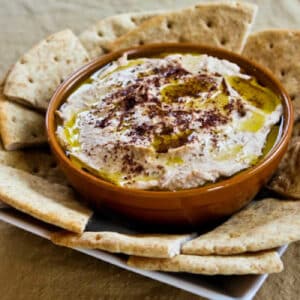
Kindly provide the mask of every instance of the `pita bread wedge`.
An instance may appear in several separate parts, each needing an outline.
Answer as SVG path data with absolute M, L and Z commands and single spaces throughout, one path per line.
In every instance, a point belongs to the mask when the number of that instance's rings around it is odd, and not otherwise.
M 295 123 L 293 128 L 293 132 L 292 134 L 293 138 L 300 137 L 300 121 L 296 122 Z
M 32 175 L 26 172 L 6 166 L 0 164 L 0 197 L 1 201 L 15 208 L 40 220 L 77 233 L 82 233 L 92 213 L 92 211 L 77 201 L 72 189 L 63 185 L 52 183 L 40 177 Z
M 286 197 L 296 199 L 300 199 L 300 136 L 292 139 L 290 143 L 289 149 L 285 155 L 278 168 L 274 176 L 268 184 L 267 187 L 272 190 Z
M 292 30 L 273 29 L 255 33 L 249 36 L 243 51 L 243 55 L 261 64 L 270 69 L 275 76 L 281 81 L 289 94 L 294 104 L 295 116 L 296 120 L 300 118 L 300 38 L 300 30 Z
M 3 89 L 5 81 L 7 74 L 4 78 L 0 85 L 0 133 L 4 146 L 6 150 L 12 150 L 45 144 L 47 143 L 47 141 L 44 117 L 40 114 L 27 108 L 12 102 L 8 101 L 3 94 Z
M 182 253 L 186 254 L 201 255 L 230 255 L 248 252 L 253 252 L 277 247 L 295 241 L 300 240 L 300 202 L 290 201 L 283 201 L 272 199 L 263 199 L 265 200 L 255 202 L 251 204 L 246 208 L 234 215 L 227 221 L 213 230 L 196 238 L 183 245 L 182 249 Z
M 183 255 L 179 255 L 172 258 L 150 258 L 133 256 L 129 258 L 127 263 L 129 266 L 149 270 L 176 272 L 184 272 L 208 275 L 234 275 L 253 274 L 276 273 L 283 270 L 283 265 L 281 259 L 276 251 L 268 251 L 266 252 L 262 252 L 233 256 L 203 256 Z
M 112 42 L 119 37 L 134 29 L 142 23 L 152 17 L 157 15 L 161 13 L 160 11 L 154 11 L 152 12 L 126 13 L 108 17 L 101 20 L 91 26 L 80 34 L 79 38 L 84 47 L 86 48 L 91 58 L 94 58 L 101 55 L 105 54 L 108 50 L 107 45 Z
M 15 150 L 29 147 L 42 145 L 47 144 L 47 139 L 45 125 L 45 120 L 44 116 L 39 113 L 16 103 L 11 102 L 7 100 L 1 98 L 3 95 L 0 94 L 0 131 L 1 136 L 4 147 L 7 150 Z
M 67 185 L 67 181 L 63 173 L 59 168 L 54 158 L 48 151 L 44 150 L 36 150 L 14 151 L 6 151 L 0 150 L 0 164 L 8 166 L 25 171 L 33 175 L 41 177 L 46 179 L 51 182 Z
M 232 2 L 228 3 L 211 3 L 201 4 L 188 8 L 164 14 L 154 17 L 143 23 L 135 29 L 122 36 L 109 45 L 109 49 L 114 50 L 151 43 L 164 42 L 190 42 L 197 43 L 224 48 L 238 52 L 242 50 L 245 41 L 256 14 L 256 6 L 251 4 L 245 3 Z
M 150 257 L 159 257 L 161 258 L 172 257 L 180 253 L 181 244 L 194 237 L 196 235 L 190 234 L 173 235 L 159 234 L 141 234 L 131 235 L 114 232 L 85 232 L 81 235 L 65 232 L 52 233 L 51 240 L 56 244 L 68 247 L 78 247 L 103 250 L 115 253 L 122 253 L 130 255 L 136 255 Z
M 89 58 L 87 53 L 77 37 L 73 33 L 68 29 L 54 34 L 43 40 L 21 57 L 11 70 L 7 77 L 4 89 L 4 95 L 9 98 L 34 107 L 44 111 L 46 110 L 51 97 L 58 85 L 72 72 L 79 67 L 88 62 Z

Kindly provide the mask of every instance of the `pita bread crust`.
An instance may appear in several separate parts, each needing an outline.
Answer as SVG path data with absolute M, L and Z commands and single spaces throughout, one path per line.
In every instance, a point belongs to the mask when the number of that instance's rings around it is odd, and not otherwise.
M 108 44 L 112 42 L 119 37 L 134 29 L 142 23 L 152 17 L 162 13 L 161 11 L 155 11 L 151 12 L 127 13 L 108 17 L 101 20 L 97 22 L 88 28 L 80 34 L 79 38 L 81 42 L 88 52 L 91 58 L 95 58 L 106 53 L 108 50 Z
M 48 152 L 44 150 L 36 150 L 14 151 L 6 151 L 0 150 L 0 164 L 12 167 L 18 169 L 22 170 L 31 174 L 37 176 L 44 178 L 51 182 L 67 185 L 67 181 L 63 173 L 59 168 L 53 156 Z
M 223 48 L 238 52 L 242 50 L 243 46 L 256 14 L 256 6 L 248 3 L 230 2 L 232 3 L 213 3 L 201 4 L 188 8 L 164 14 L 154 17 L 143 23 L 135 29 L 122 36 L 109 45 L 109 50 L 116 50 L 144 44 L 160 42 L 190 42 Z
M 275 174 L 267 186 L 270 189 L 282 195 L 287 198 L 300 199 L 300 137 L 294 137 L 290 143 L 289 149 L 285 155 L 278 168 Z
M 14 66 L 8 75 L 4 89 L 4 95 L 9 98 L 44 111 L 47 109 L 50 99 L 58 85 L 72 72 L 79 67 L 88 62 L 89 56 L 77 37 L 73 33 L 71 30 L 68 29 L 54 34 L 43 40 L 25 54 L 19 60 Z
M 276 251 L 269 251 L 267 252 L 262 252 L 233 256 L 203 256 L 183 255 L 179 255 L 172 258 L 154 258 L 138 257 L 134 256 L 130 257 L 127 263 L 130 267 L 134 267 L 149 270 L 176 272 L 184 272 L 208 275 L 236 275 L 253 274 L 276 273 L 283 270 L 283 265 L 281 259 Z
M 47 144 L 47 139 L 45 125 L 45 120 L 44 116 L 37 112 L 29 109 L 18 104 L 6 100 L 2 94 L 0 88 L 0 131 L 3 144 L 6 150 L 15 150 L 35 146 L 43 145 Z
M 273 74 L 281 81 L 289 94 L 294 104 L 295 116 L 295 120 L 300 119 L 300 30 L 271 29 L 252 34 L 248 38 L 245 47 L 243 51 L 243 55 L 256 62 L 270 69 Z
M 27 108 L 12 102 L 8 101 L 3 94 L 3 90 L 5 82 L 8 72 L 7 72 L 4 77 L 0 85 L 0 134 L 4 145 L 6 150 L 14 150 L 22 148 L 46 144 L 47 142 L 45 123 L 44 117 L 40 114 Z M 3 149 L 2 144 L 0 149 Z
M 81 235 L 65 232 L 58 232 L 51 235 L 51 240 L 56 244 L 68 247 L 78 247 L 103 250 L 115 253 L 122 253 L 130 255 L 135 255 L 151 257 L 159 257 L 163 258 L 168 257 L 172 257 L 180 253 L 181 244 L 194 237 L 194 234 L 169 235 L 165 234 L 141 234 L 131 235 L 114 232 L 85 232 Z
M 52 183 L 42 178 L 35 176 L 23 171 L 6 166 L 0 164 L 0 199 L 5 203 L 21 211 L 47 223 L 49 223 L 73 232 L 82 233 L 92 213 L 92 211 L 77 201 L 72 189 L 63 185 Z
M 295 123 L 293 129 L 293 130 L 292 134 L 293 138 L 297 138 L 298 136 L 300 139 L 300 121 L 296 122 Z
M 186 254 L 203 255 L 230 255 L 248 252 L 253 252 L 277 247 L 295 241 L 300 240 L 300 202 L 290 201 L 282 201 L 274 199 L 265 199 L 253 203 L 238 213 L 234 215 L 227 221 L 213 230 L 190 241 L 183 245 L 182 249 L 182 253 Z

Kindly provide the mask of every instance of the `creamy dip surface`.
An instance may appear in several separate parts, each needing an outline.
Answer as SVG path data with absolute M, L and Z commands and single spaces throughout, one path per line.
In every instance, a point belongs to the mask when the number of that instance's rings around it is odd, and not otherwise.
M 228 61 L 205 55 L 183 54 L 167 54 L 159 57 L 149 58 L 129 59 L 125 56 L 99 70 L 75 90 L 57 112 L 61 121 L 57 129 L 58 137 L 67 154 L 75 165 L 88 171 L 105 180 L 121 186 L 140 189 L 176 190 L 194 188 L 228 177 L 257 163 L 272 147 L 278 135 L 278 127 L 282 114 L 282 105 L 278 96 L 269 89 L 260 85 L 256 79 L 244 73 L 239 66 Z

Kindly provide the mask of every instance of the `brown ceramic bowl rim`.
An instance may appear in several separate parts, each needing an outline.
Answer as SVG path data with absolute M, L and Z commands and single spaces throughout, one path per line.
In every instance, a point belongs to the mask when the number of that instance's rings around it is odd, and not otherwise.
M 52 149 L 68 166 L 74 172 L 79 173 L 87 179 L 94 182 L 99 186 L 103 186 L 107 189 L 121 192 L 134 193 L 137 195 L 156 195 L 161 194 L 172 197 L 172 195 L 180 196 L 180 194 L 187 196 L 189 194 L 201 194 L 213 190 L 221 189 L 240 182 L 251 176 L 255 176 L 255 174 L 266 167 L 279 153 L 289 140 L 292 133 L 293 123 L 293 109 L 291 101 L 287 93 L 281 84 L 272 74 L 272 73 L 260 65 L 238 54 L 222 49 L 198 44 L 184 43 L 158 43 L 135 47 L 114 52 L 98 57 L 80 68 L 70 75 L 57 89 L 51 99 L 46 116 L 46 125 L 49 143 Z M 130 57 L 147 57 L 162 53 L 177 53 L 195 53 L 211 55 L 231 61 L 239 65 L 244 64 L 248 66 L 245 69 L 246 73 L 251 69 L 262 73 L 272 85 L 276 88 L 278 94 L 281 98 L 284 110 L 283 117 L 283 126 L 280 139 L 266 156 L 259 163 L 240 172 L 232 176 L 210 184 L 196 188 L 172 191 L 164 190 L 142 190 L 118 186 L 114 184 L 104 180 L 76 167 L 66 155 L 56 136 L 56 130 L 57 126 L 55 112 L 80 83 L 102 67 L 115 60 L 125 53 Z

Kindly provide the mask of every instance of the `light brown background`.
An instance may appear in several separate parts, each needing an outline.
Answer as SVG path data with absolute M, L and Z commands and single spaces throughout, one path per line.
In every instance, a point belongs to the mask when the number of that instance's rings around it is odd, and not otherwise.
M 79 299 L 145 299 L 166 300 L 201 299 L 188 293 L 129 272 L 115 267 L 71 250 L 55 246 L 46 241 L 8 225 L 0 222 L 0 300 L 39 299 Z M 192 0 L 151 0 L 85 0 L 64 1 L 54 0 L 0 0 L 0 78 L 7 68 L 27 49 L 42 38 L 53 32 L 69 27 L 77 33 L 93 22 L 103 17 L 121 12 L 178 7 L 199 2 Z M 279 274 L 270 276 L 265 284 L 256 297 L 256 300 L 295 300 L 300 298 L 300 243 L 290 246 L 288 251 L 284 256 L 285 271 Z M 258 3 L 260 9 L 254 29 L 275 27 L 300 28 L 300 2 L 296 0 L 263 0 L 254 2 Z

